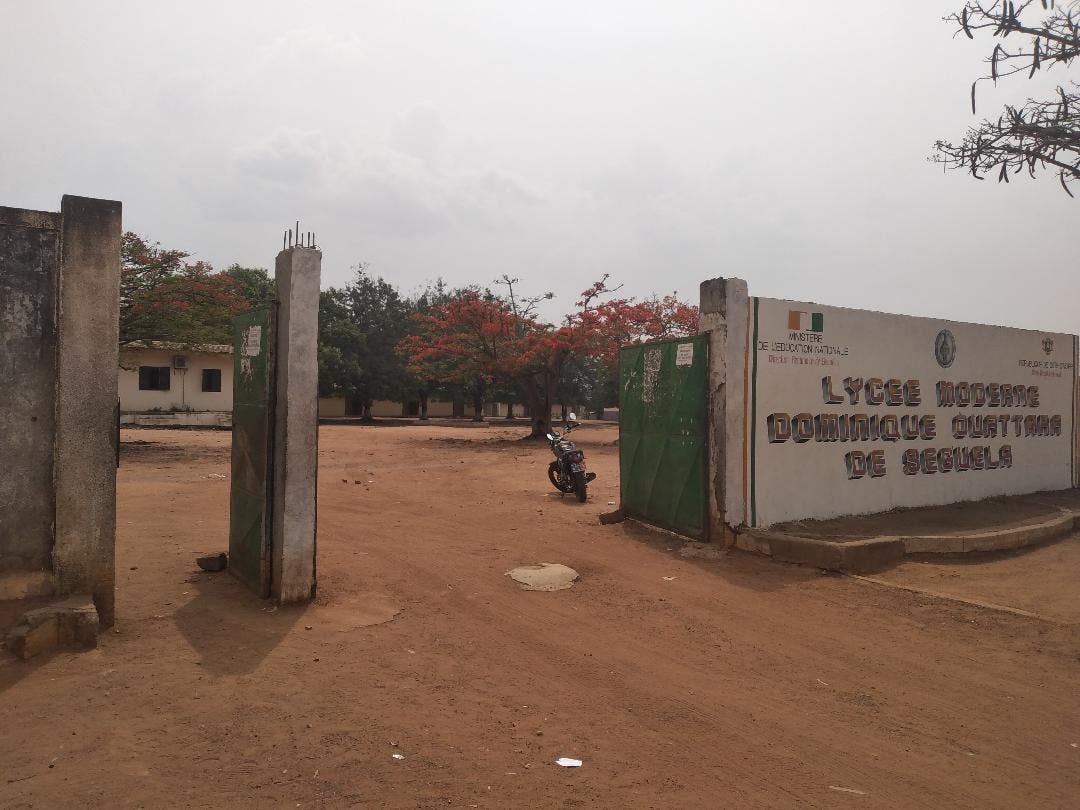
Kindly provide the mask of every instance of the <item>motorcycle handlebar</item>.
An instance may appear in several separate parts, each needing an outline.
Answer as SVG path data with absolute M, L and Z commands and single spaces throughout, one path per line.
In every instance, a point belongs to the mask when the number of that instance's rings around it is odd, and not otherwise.
M 548 429 L 548 433 L 556 439 L 560 438 L 574 429 L 581 426 L 579 422 L 565 422 L 563 429 L 563 433 L 560 434 L 558 430 L 553 426 Z

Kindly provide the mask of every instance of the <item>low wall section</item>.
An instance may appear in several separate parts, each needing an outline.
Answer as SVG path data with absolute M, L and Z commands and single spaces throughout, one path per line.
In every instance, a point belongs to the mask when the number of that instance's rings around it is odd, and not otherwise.
M 702 284 L 702 328 L 713 333 L 711 486 L 713 491 L 714 537 L 737 527 L 762 527 L 791 520 L 832 517 L 1076 487 L 1078 462 L 1076 419 L 1078 339 L 1073 335 L 914 317 L 746 295 L 746 284 L 739 279 L 715 279 Z

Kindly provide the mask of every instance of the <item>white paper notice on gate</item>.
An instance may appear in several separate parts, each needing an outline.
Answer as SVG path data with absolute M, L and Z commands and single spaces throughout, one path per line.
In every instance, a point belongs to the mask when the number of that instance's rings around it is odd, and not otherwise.
M 694 346 L 692 343 L 684 343 L 677 346 L 675 362 L 676 366 L 688 366 L 693 364 Z
M 262 325 L 253 325 L 248 327 L 245 333 L 245 340 L 243 350 L 244 355 L 250 357 L 255 357 L 259 355 L 261 349 Z

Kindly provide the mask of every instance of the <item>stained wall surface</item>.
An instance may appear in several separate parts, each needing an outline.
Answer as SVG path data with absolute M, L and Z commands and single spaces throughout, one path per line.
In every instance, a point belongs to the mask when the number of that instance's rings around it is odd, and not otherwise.
M 0 399 L 0 522 L 0 573 L 48 568 L 50 560 L 54 517 L 53 462 L 55 434 L 54 407 L 57 337 L 57 291 L 60 245 L 59 223 L 55 217 L 39 212 L 0 207 Z
M 0 207 L 0 599 L 32 595 L 85 593 L 93 596 L 102 627 L 111 625 L 114 618 L 115 506 L 119 280 L 119 260 L 122 210 L 119 202 L 66 195 L 58 213 Z

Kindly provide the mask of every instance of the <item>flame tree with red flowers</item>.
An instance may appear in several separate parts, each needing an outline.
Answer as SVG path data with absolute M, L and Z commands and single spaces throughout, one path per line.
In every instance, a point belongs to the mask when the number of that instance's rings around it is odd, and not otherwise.
M 520 280 L 505 276 L 497 282 L 508 287 L 506 298 L 476 287 L 455 291 L 445 300 L 413 316 L 413 331 L 399 344 L 399 351 L 408 358 L 408 369 L 414 377 L 459 384 L 471 393 L 478 419 L 486 395 L 494 386 L 515 387 L 532 417 L 531 438 L 545 435 L 551 406 L 567 382 L 567 369 L 599 369 L 610 383 L 617 375 L 618 347 L 634 341 L 678 336 L 697 332 L 697 309 L 671 296 L 650 298 L 640 302 L 627 298 L 602 299 L 620 289 L 607 286 L 607 274 L 583 292 L 574 310 L 559 326 L 542 322 L 536 313 L 537 304 L 551 294 L 523 299 L 513 286 Z M 610 404 L 617 403 L 617 390 L 608 393 L 615 396 Z
M 676 293 L 663 296 L 654 295 L 640 301 L 625 297 L 602 298 L 617 292 L 622 287 L 609 288 L 607 274 L 583 293 L 572 319 L 582 334 L 583 350 L 576 352 L 565 368 L 560 399 L 563 403 L 570 401 L 584 401 L 595 411 L 618 404 L 618 356 L 620 347 L 639 342 L 673 338 L 696 334 L 698 330 L 698 307 L 679 300 Z
M 429 381 L 460 387 L 472 399 L 475 419 L 482 420 L 482 409 L 488 391 L 499 382 L 514 377 L 516 361 L 521 351 L 519 330 L 522 325 L 507 302 L 497 297 L 489 290 L 471 287 L 447 293 L 446 299 L 414 313 L 412 331 L 399 344 L 399 352 L 407 358 L 409 372 L 416 380 Z
M 262 268 L 242 268 L 235 265 L 225 272 L 216 272 L 208 262 L 188 261 L 190 254 L 180 250 L 170 250 L 128 231 L 121 240 L 120 343 L 138 340 L 163 340 L 192 345 L 231 342 L 233 316 L 251 308 L 254 302 L 249 298 L 262 280 L 264 293 L 271 283 Z M 233 271 L 243 274 L 243 285 Z

